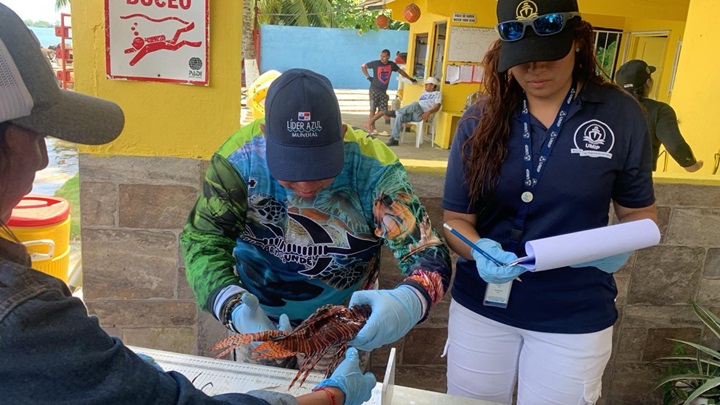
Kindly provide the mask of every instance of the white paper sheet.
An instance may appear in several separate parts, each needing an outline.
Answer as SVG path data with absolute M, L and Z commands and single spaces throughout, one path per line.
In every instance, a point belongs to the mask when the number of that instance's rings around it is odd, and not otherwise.
M 460 78 L 460 67 L 455 65 L 448 65 L 446 69 L 447 69 L 446 74 L 446 81 L 451 84 L 458 83 Z
M 460 68 L 460 82 L 467 83 L 473 82 L 472 81 L 473 65 L 461 65 Z
M 541 271 L 578 264 L 603 258 L 656 245 L 660 240 L 660 232 L 655 222 L 649 219 L 641 220 L 578 232 L 555 236 L 526 242 L 525 249 L 528 255 L 520 265 L 531 271 Z
M 484 72 L 484 68 L 480 65 L 476 65 L 473 67 L 472 78 L 472 82 L 477 83 L 482 83 Z

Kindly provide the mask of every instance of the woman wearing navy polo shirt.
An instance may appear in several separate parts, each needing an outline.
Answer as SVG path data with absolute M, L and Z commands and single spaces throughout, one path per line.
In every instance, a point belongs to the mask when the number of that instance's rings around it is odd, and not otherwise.
M 484 60 L 484 95 L 461 119 L 450 153 L 443 204 L 445 221 L 503 264 L 523 255 L 525 241 L 606 226 L 611 201 L 620 223 L 656 217 L 651 172 L 651 150 L 645 119 L 637 102 L 616 86 L 604 83 L 595 72 L 592 26 L 580 17 L 576 0 L 499 0 L 497 7 L 499 40 L 491 46 Z M 448 244 L 459 255 L 449 320 L 447 393 L 510 404 L 516 383 L 518 404 L 594 404 L 600 396 L 602 374 L 611 353 L 612 327 L 618 317 L 614 302 L 617 290 L 612 274 L 623 266 L 632 252 L 580 265 L 522 274 L 522 282 L 514 281 L 526 268 L 493 264 L 451 234 L 446 234 Z

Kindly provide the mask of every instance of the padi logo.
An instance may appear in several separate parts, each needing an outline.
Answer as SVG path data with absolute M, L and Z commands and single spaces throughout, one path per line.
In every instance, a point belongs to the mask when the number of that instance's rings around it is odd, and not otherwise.
M 532 1 L 526 0 L 520 2 L 516 9 L 516 20 L 524 20 L 534 18 L 538 16 L 538 6 Z
M 585 122 L 578 127 L 574 135 L 574 142 L 575 148 L 571 149 L 571 153 L 578 154 L 583 157 L 591 157 L 595 158 L 600 157 L 611 159 L 612 155 L 611 151 L 614 145 L 615 138 L 612 129 L 605 123 L 601 121 L 593 119 Z
M 188 62 L 188 65 L 190 69 L 188 72 L 188 77 L 193 78 L 201 78 L 203 74 L 202 70 L 203 64 L 202 60 L 197 57 L 191 57 Z

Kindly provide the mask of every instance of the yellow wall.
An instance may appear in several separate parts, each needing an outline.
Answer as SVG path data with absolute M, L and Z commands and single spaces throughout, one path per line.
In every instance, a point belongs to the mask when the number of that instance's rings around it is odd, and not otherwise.
M 635 19 L 627 18 L 624 30 L 627 33 L 631 32 L 640 35 L 644 32 L 648 32 L 667 31 L 667 41 L 661 75 L 655 74 L 653 76 L 655 82 L 654 85 L 659 90 L 656 99 L 665 102 L 670 102 L 671 96 L 669 89 L 675 57 L 679 41 L 681 41 L 685 27 L 685 22 L 672 21 L 668 20 L 649 20 Z M 628 44 L 629 35 L 624 35 L 620 50 L 619 62 L 623 62 L 624 53 Z M 628 55 L 629 59 L 632 56 Z
M 97 147 L 81 146 L 81 152 L 100 154 L 209 158 L 224 140 L 239 127 L 240 120 L 241 80 L 241 41 L 242 1 L 211 1 L 210 10 L 209 86 L 194 86 L 166 83 L 114 80 L 105 79 L 105 36 L 104 1 L 77 1 L 72 3 L 73 43 L 74 48 L 76 91 L 109 99 L 119 104 L 125 112 L 126 120 L 125 128 L 119 138 L 110 144 Z
M 686 17 L 690 0 L 635 0 L 631 1 L 625 0 L 578 0 L 579 9 L 583 15 L 601 15 L 642 18 L 646 19 L 665 20 L 684 21 Z
M 720 63 L 720 55 L 714 51 L 720 41 L 720 32 L 716 18 L 720 10 L 720 3 L 716 0 L 692 0 L 690 4 L 679 63 L 671 104 L 677 113 L 683 135 L 694 151 L 697 158 L 703 160 L 705 165 L 700 173 L 710 175 L 715 153 L 720 153 L 720 136 L 716 124 L 718 117 L 717 99 L 720 88 L 720 78 L 715 67 Z M 668 172 L 679 173 L 684 172 L 671 158 Z

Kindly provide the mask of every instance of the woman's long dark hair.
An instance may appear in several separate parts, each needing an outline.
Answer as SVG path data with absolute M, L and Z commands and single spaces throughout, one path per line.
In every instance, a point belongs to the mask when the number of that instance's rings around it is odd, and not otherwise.
M 521 102 L 523 91 L 519 84 L 506 72 L 498 73 L 498 65 L 501 41 L 499 40 L 491 45 L 482 62 L 484 70 L 484 91 L 478 102 L 485 106 L 478 124 L 470 138 L 461 146 L 470 197 L 470 203 L 473 207 L 482 197 L 484 190 L 492 190 L 498 182 L 498 173 L 507 153 L 507 145 L 510 133 L 511 118 Z M 579 49 L 576 55 L 573 76 L 581 84 L 592 82 L 601 85 L 605 84 L 601 76 L 596 73 L 596 65 L 593 28 L 587 21 L 581 21 L 574 29 L 575 47 Z
M 624 88 L 624 90 L 628 92 L 636 98 L 641 104 L 642 106 L 642 100 L 647 97 L 646 96 L 646 87 L 647 85 L 648 84 L 644 83 L 640 86 L 634 86 L 630 88 Z

